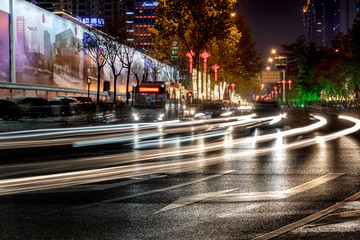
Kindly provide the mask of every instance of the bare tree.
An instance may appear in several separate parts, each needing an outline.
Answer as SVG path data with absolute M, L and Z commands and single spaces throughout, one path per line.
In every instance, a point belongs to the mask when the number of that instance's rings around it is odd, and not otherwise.
M 130 74 L 131 72 L 132 66 L 134 62 L 134 58 L 136 50 L 134 48 L 127 46 L 123 46 L 122 51 L 120 51 L 119 59 L 121 62 L 123 66 L 123 67 L 127 69 L 126 91 L 126 103 L 128 106 L 130 96 L 129 91 Z
M 114 79 L 114 96 L 113 100 L 114 104 L 116 104 L 117 98 L 116 91 L 117 83 L 117 79 L 118 77 L 121 73 L 125 65 L 121 64 L 120 64 L 119 60 L 121 56 L 121 52 L 123 51 L 124 46 L 122 45 L 111 37 L 107 37 L 108 40 L 106 45 L 105 46 L 108 53 L 107 63 L 108 63 L 112 71 Z
M 109 56 L 107 61 L 111 69 L 114 79 L 114 98 L 113 100 L 116 104 L 117 95 L 116 97 L 117 80 L 118 76 L 120 76 L 124 67 L 121 60 L 124 55 L 122 53 L 124 50 L 128 38 L 133 38 L 129 34 L 127 27 L 126 20 L 126 16 L 122 14 L 118 14 L 115 18 L 106 18 L 106 25 L 104 30 L 107 34 L 106 36 L 107 42 L 106 47 Z
M 149 76 L 149 72 L 148 68 L 144 67 L 144 63 L 140 61 L 136 61 L 138 62 L 134 62 L 132 69 L 132 71 L 135 77 L 136 77 L 137 85 L 141 84 L 139 83 L 147 82 Z M 147 57 L 144 57 L 144 62 L 146 58 Z M 141 80 L 140 78 L 141 75 Z
M 97 66 L 97 100 L 99 103 L 100 97 L 100 86 L 101 72 L 103 68 L 107 62 L 108 56 L 108 52 L 104 46 L 107 44 L 106 39 L 99 33 L 94 32 L 90 32 L 84 34 L 83 44 L 82 45 L 86 52 L 96 64 Z

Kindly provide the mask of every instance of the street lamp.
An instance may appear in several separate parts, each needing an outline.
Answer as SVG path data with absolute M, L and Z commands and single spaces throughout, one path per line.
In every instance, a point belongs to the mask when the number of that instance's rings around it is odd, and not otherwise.
M 89 102 L 90 94 L 90 90 L 91 80 L 93 80 L 89 77 L 87 78 L 88 90 L 88 100 Z
M 272 54 L 276 54 L 276 49 L 272 49 L 271 52 Z

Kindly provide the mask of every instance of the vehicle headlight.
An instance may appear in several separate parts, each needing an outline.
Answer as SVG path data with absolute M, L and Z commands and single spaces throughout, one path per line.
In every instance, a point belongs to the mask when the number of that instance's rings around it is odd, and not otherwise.
M 162 121 L 164 116 L 163 112 L 162 114 L 159 114 L 158 119 L 158 121 Z
M 229 116 L 233 113 L 229 111 L 227 112 L 225 112 L 220 115 L 222 117 L 224 117 Z
M 206 115 L 203 113 L 196 113 L 195 116 L 195 118 L 202 117 Z
M 139 115 L 137 113 L 133 113 L 133 119 L 137 121 L 139 120 Z

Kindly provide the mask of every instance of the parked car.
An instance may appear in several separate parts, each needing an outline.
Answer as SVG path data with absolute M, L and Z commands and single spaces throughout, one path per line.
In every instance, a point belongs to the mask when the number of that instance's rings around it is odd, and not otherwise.
M 15 101 L 21 108 L 21 116 L 38 117 L 44 117 L 51 116 L 52 112 L 50 103 L 45 99 L 44 98 L 36 97 L 25 97 L 17 99 Z
M 70 110 L 75 114 L 77 114 L 83 112 L 91 112 L 95 111 L 95 104 L 90 97 L 78 96 L 72 96 L 73 99 L 75 99 L 75 102 L 71 103 L 70 106 Z
M 17 120 L 20 118 L 21 114 L 21 110 L 20 106 L 16 103 L 9 100 L 0 99 L 0 117 L 4 119 L 5 120 L 11 119 L 12 120 Z
M 70 116 L 75 114 L 75 113 L 71 111 L 71 107 L 77 100 L 74 98 L 65 96 L 63 97 L 57 97 L 49 100 L 49 104 L 50 103 L 52 107 L 52 111 L 53 115 L 62 116 Z

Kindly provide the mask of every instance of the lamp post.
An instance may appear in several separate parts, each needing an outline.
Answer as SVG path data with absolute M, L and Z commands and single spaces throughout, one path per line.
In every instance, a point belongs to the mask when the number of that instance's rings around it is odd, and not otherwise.
M 87 78 L 88 92 L 88 100 L 90 97 L 90 90 L 91 80 L 93 80 L 89 77 Z

